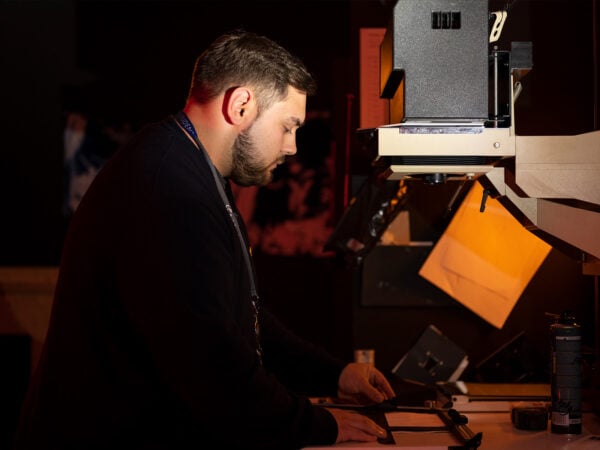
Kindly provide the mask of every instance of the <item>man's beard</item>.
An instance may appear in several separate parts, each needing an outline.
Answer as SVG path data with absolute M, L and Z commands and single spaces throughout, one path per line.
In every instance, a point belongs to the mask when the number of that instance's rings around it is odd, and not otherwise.
M 241 186 L 263 186 L 267 184 L 272 180 L 273 176 L 272 172 L 257 157 L 258 152 L 250 131 L 252 127 L 250 127 L 238 135 L 232 149 L 232 162 L 231 179 L 237 184 Z

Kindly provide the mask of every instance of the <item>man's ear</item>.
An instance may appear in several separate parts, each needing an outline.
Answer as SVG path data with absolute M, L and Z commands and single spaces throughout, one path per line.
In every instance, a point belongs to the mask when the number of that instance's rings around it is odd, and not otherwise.
M 237 87 L 230 90 L 225 97 L 225 113 L 229 122 L 235 125 L 243 125 L 249 121 L 253 121 L 256 114 L 256 103 L 253 91 L 246 87 Z

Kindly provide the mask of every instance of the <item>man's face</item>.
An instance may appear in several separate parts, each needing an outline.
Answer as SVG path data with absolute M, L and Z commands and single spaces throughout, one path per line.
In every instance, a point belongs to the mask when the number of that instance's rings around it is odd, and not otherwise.
M 243 186 L 259 185 L 260 186 L 268 184 L 273 179 L 273 172 L 278 165 L 283 163 L 287 155 L 292 155 L 296 153 L 296 130 L 304 123 L 306 104 L 306 95 L 295 89 L 290 87 L 287 98 L 275 104 L 261 114 L 249 127 L 239 134 L 232 148 L 232 163 L 231 178 L 237 184 Z

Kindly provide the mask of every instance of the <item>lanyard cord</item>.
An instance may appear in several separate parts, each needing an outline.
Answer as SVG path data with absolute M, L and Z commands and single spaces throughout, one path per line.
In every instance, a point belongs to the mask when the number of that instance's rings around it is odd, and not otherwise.
M 254 313 L 254 327 L 257 343 L 256 351 L 262 365 L 262 349 L 260 343 L 260 333 L 258 317 L 259 313 L 259 307 L 258 303 L 259 297 L 256 288 L 255 276 L 252 264 L 250 258 L 250 252 L 242 233 L 237 217 L 224 190 L 223 179 L 210 159 L 206 151 L 201 143 L 193 125 L 185 113 L 181 110 L 174 118 L 179 125 L 184 128 L 193 139 L 204 157 L 211 170 L 218 192 L 232 222 L 243 250 L 243 254 L 249 275 L 250 280 L 251 302 Z

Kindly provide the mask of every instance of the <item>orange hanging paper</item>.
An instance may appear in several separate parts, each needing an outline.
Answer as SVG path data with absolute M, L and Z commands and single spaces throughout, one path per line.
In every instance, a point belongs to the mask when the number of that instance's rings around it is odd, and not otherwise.
M 488 322 L 499 329 L 503 326 L 523 291 L 552 248 L 539 238 L 524 228 L 497 200 L 488 197 L 484 213 L 479 211 L 484 188 L 479 183 L 475 183 L 459 208 L 445 232 L 435 245 L 427 259 L 421 268 L 419 274 Z

